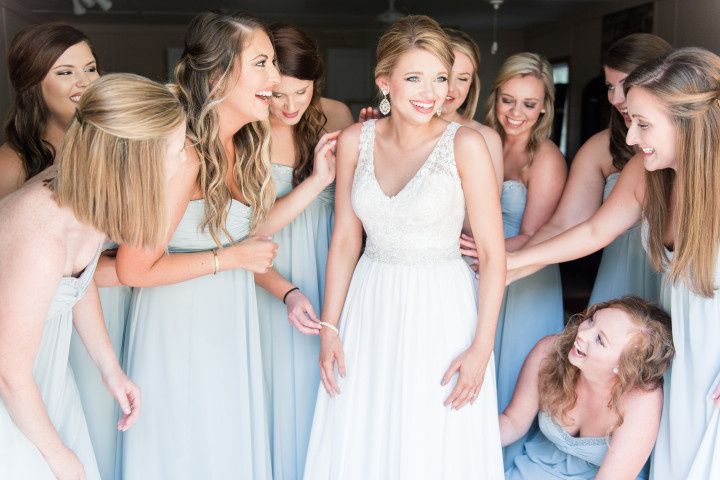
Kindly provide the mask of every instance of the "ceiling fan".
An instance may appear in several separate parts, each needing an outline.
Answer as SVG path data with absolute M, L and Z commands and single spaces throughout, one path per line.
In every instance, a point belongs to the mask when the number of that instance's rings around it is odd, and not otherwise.
M 406 15 L 400 12 L 395 9 L 395 0 L 388 0 L 389 5 L 387 10 L 381 13 L 376 17 L 379 22 L 387 24 L 391 24 L 396 22 Z

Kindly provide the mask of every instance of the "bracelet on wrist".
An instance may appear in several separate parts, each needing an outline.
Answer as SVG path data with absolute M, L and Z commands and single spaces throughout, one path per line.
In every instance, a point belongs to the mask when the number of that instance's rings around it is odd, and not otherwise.
M 291 292 L 295 291 L 299 291 L 300 290 L 299 287 L 294 287 L 290 289 L 284 294 L 284 295 L 282 300 L 285 305 L 287 297 Z
M 220 268 L 220 265 L 218 253 L 218 249 L 216 248 L 212 250 L 214 263 L 214 268 L 213 275 L 215 275 L 219 272 Z
M 324 327 L 326 327 L 333 331 L 338 335 L 339 335 L 339 331 L 337 327 L 334 325 L 328 322 L 322 321 L 318 322 Z

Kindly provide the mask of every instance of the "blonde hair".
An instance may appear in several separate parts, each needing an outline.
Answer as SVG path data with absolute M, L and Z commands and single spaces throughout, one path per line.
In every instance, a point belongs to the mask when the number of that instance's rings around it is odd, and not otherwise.
M 487 102 L 485 118 L 485 123 L 495 129 L 500 135 L 503 141 L 505 140 L 505 132 L 496 115 L 496 107 L 500 88 L 508 81 L 514 77 L 519 76 L 524 77 L 530 75 L 541 80 L 544 86 L 544 98 L 542 108 L 545 112 L 533 127 L 527 148 L 529 159 L 528 165 L 524 168 L 529 167 L 533 160 L 535 154 L 541 143 L 549 138 L 551 133 L 554 115 L 554 103 L 555 89 L 553 81 L 552 67 L 544 57 L 536 53 L 524 52 L 510 56 L 504 61 L 496 78 Z
M 389 75 L 402 55 L 413 49 L 421 49 L 430 53 L 439 59 L 449 74 L 451 72 L 454 61 L 454 56 L 449 38 L 438 23 L 430 17 L 422 15 L 411 15 L 403 18 L 392 25 L 387 29 L 380 39 L 377 48 L 377 61 L 375 71 L 375 78 Z
M 638 330 L 621 355 L 619 361 L 617 379 L 611 390 L 611 398 L 607 406 L 616 415 L 617 421 L 609 433 L 623 424 L 622 398 L 625 394 L 634 390 L 651 391 L 662 386 L 664 373 L 669 366 L 674 354 L 670 318 L 668 314 L 652 303 L 635 296 L 627 296 L 622 298 L 592 305 L 582 313 L 572 316 L 567 325 L 556 341 L 555 348 L 543 361 L 538 377 L 541 408 L 552 417 L 565 422 L 567 413 L 573 409 L 577 401 L 576 387 L 580 374 L 579 369 L 570 363 L 568 355 L 574 344 L 580 324 L 595 315 L 597 311 L 609 308 L 619 309 L 626 313 Z
M 70 207 L 79 221 L 92 225 L 116 242 L 145 247 L 155 247 L 164 240 L 165 200 L 164 196 L 165 170 L 164 163 L 168 146 L 168 136 L 186 121 L 182 105 L 168 88 L 145 78 L 131 74 L 111 74 L 94 81 L 83 94 L 78 105 L 76 117 L 68 128 L 62 149 L 57 159 L 58 173 L 48 184 L 59 205 Z
M 628 76 L 625 82 L 626 91 L 639 87 L 652 94 L 665 107 L 676 130 L 676 148 L 677 170 L 667 169 L 646 173 L 646 193 L 644 205 L 644 215 L 648 223 L 648 246 L 651 262 L 657 270 L 668 270 L 667 277 L 671 282 L 682 280 L 696 293 L 705 297 L 712 297 L 716 288 L 714 277 L 720 239 L 720 217 L 716 214 L 720 204 L 720 139 L 720 57 L 702 48 L 683 48 L 641 66 Z M 666 229 L 672 185 L 677 184 L 674 218 L 676 232 L 673 259 L 669 262 L 663 242 L 663 233 Z
M 481 89 L 481 85 L 479 73 L 480 61 L 480 51 L 478 46 L 469 34 L 462 31 L 450 28 L 444 28 L 445 32 L 448 36 L 451 42 L 452 48 L 461 52 L 470 58 L 473 68 L 473 74 L 471 84 L 466 98 L 462 105 L 457 109 L 463 119 L 472 120 L 476 112 Z
M 221 234 L 232 240 L 226 226 L 226 221 L 232 195 L 226 183 L 228 163 L 224 149 L 219 138 L 219 122 L 217 107 L 225 98 L 224 91 L 233 68 L 240 68 L 240 56 L 252 33 L 258 31 L 269 33 L 261 21 L 247 14 L 208 12 L 197 16 L 191 21 L 185 39 L 184 51 L 174 71 L 180 98 L 188 112 L 188 136 L 194 143 L 200 159 L 199 183 L 205 202 L 205 213 L 201 228 L 207 228 L 218 246 L 222 245 Z M 267 121 L 249 123 L 234 134 L 235 156 L 233 175 L 244 201 L 252 208 L 251 230 L 264 220 L 275 199 L 274 186 L 270 175 L 269 126 Z

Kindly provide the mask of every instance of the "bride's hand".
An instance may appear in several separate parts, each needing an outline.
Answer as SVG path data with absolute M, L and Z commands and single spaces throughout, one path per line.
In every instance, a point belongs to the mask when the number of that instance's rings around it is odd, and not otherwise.
M 343 348 L 338 334 L 333 330 L 324 326 L 320 332 L 320 374 L 322 383 L 328 394 L 332 397 L 341 393 L 334 372 L 334 365 L 337 361 L 339 375 L 345 377 L 345 361 Z
M 452 361 L 443 378 L 441 384 L 446 385 L 457 371 L 458 377 L 455 387 L 444 403 L 444 406 L 450 406 L 454 409 L 459 409 L 469 402 L 470 404 L 474 403 L 480 392 L 489 358 L 476 348 L 471 346 Z

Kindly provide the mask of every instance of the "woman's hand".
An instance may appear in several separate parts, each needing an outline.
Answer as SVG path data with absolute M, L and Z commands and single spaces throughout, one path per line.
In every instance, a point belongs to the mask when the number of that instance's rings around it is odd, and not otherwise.
M 460 237 L 460 253 L 465 256 L 476 258 L 478 257 L 476 244 L 473 236 L 462 233 Z
M 337 138 L 341 131 L 336 131 L 325 134 L 321 137 L 316 146 L 314 152 L 314 156 L 313 171 L 311 176 L 315 178 L 325 186 L 329 185 L 335 180 L 335 154 Z
M 358 122 L 364 122 L 368 120 L 374 119 L 378 119 L 382 118 L 382 116 L 377 108 L 369 107 L 365 107 L 360 110 L 358 118 Z
M 474 403 L 480 393 L 489 357 L 474 347 L 471 346 L 454 359 L 443 377 L 441 385 L 446 385 L 457 371 L 458 377 L 455 387 L 444 403 L 444 406 L 449 406 L 454 409 L 459 409 L 469 402 Z
M 140 388 L 130 380 L 119 367 L 107 375 L 103 375 L 103 381 L 106 387 L 117 401 L 123 414 L 117 424 L 118 430 L 125 431 L 135 423 L 140 413 L 141 401 L 141 395 Z
M 51 457 L 45 458 L 53 474 L 57 480 L 85 480 L 86 478 L 84 467 L 74 452 L 68 448 L 64 448 L 59 452 Z
M 286 301 L 289 323 L 302 333 L 312 335 L 319 335 L 321 326 L 312 305 L 306 296 L 299 290 L 294 290 L 287 295 Z
M 343 347 L 338 334 L 330 328 L 322 328 L 320 334 L 320 370 L 321 380 L 327 392 L 331 397 L 340 394 L 340 389 L 337 383 L 334 371 L 334 365 L 336 361 L 338 366 L 338 371 L 341 377 L 345 377 L 345 363 Z
M 241 242 L 217 251 L 219 259 L 220 269 L 225 270 L 235 268 L 241 268 L 256 273 L 266 273 L 270 267 L 272 267 L 273 261 L 277 254 L 278 245 L 271 240 L 271 237 L 263 236 L 251 235 Z

